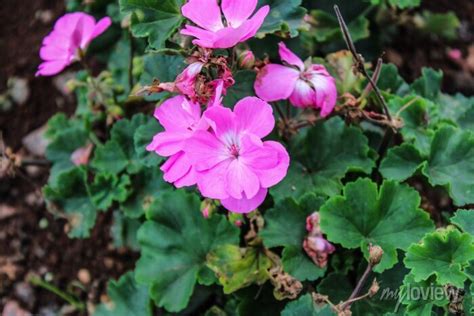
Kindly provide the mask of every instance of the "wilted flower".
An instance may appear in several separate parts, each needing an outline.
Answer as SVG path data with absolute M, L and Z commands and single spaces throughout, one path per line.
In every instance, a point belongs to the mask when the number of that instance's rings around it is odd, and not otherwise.
M 196 80 L 204 65 L 204 63 L 198 61 L 191 64 L 187 67 L 184 70 L 181 74 L 179 74 L 175 81 L 176 89 L 182 94 L 187 96 L 192 99 L 196 99 L 196 92 L 195 90 Z
M 192 102 L 181 96 L 177 96 L 167 100 L 159 107 L 155 111 L 155 116 L 166 130 L 156 135 L 155 135 L 152 142 L 147 147 L 147 151 L 153 151 L 162 156 L 170 158 L 162 165 L 161 169 L 164 173 L 164 177 L 165 181 L 172 183 L 177 187 L 190 186 L 196 184 L 196 175 L 193 167 L 184 151 L 185 141 L 192 135 L 195 130 L 202 129 L 207 129 L 208 126 L 205 120 L 201 120 L 201 110 L 199 104 Z
M 326 266 L 329 255 L 335 251 L 335 247 L 329 242 L 324 238 L 320 228 L 319 220 L 320 220 L 318 212 L 315 212 L 306 218 L 306 227 L 308 234 L 303 243 L 303 247 L 308 256 L 312 259 L 315 264 L 322 268 Z
M 189 0 L 182 8 L 182 14 L 198 26 L 187 25 L 180 33 L 197 38 L 192 41 L 196 45 L 207 48 L 227 48 L 232 47 L 239 43 L 247 40 L 255 35 L 261 26 L 270 9 L 268 5 L 262 7 L 250 18 L 257 5 L 258 0 L 222 0 L 220 8 L 216 0 Z M 221 9 L 225 18 L 225 24 L 222 19 Z
M 40 56 L 43 61 L 39 67 L 36 76 L 50 76 L 60 73 L 66 67 L 81 58 L 83 53 L 92 40 L 102 34 L 112 23 L 110 17 L 105 17 L 96 23 L 95 18 L 85 13 L 78 12 L 65 15 L 58 19 L 52 32 L 44 38 L 40 52 Z
M 94 145 L 89 143 L 85 146 L 77 149 L 71 154 L 71 158 L 70 158 L 72 163 L 77 166 L 83 165 L 87 165 L 89 161 L 91 153 L 92 153 L 93 146 Z
M 237 103 L 233 113 L 230 109 L 219 106 L 214 106 L 207 109 L 203 116 L 209 125 L 211 130 L 197 130 L 186 142 L 184 150 L 196 172 L 197 184 L 202 195 L 209 198 L 221 200 L 222 205 L 231 211 L 239 213 L 246 213 L 254 210 L 264 201 L 268 188 L 280 182 L 286 174 L 289 163 L 289 157 L 284 147 L 279 143 L 272 141 L 262 142 L 261 138 L 267 136 L 273 129 L 275 122 L 271 106 L 267 103 L 255 97 L 247 97 Z
M 269 101 L 273 101 L 289 99 L 293 105 L 304 108 L 309 107 L 317 108 L 321 109 L 321 116 L 325 117 L 333 111 L 337 100 L 337 90 L 334 78 L 329 74 L 323 65 L 315 64 L 306 67 L 302 60 L 287 48 L 284 43 L 279 43 L 279 56 L 286 65 L 273 64 L 269 64 L 262 68 L 258 74 L 254 87 L 257 95 L 264 100 Z

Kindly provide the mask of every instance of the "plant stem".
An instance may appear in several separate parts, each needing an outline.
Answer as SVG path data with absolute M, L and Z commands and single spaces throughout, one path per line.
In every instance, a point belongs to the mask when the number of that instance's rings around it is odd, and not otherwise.
M 348 300 L 343 304 L 341 309 L 344 310 L 351 305 L 351 303 L 357 300 L 358 299 L 355 299 L 359 294 L 367 279 L 371 272 L 373 267 L 371 263 L 368 263 L 368 265 L 362 276 L 359 280 Z
M 63 291 L 49 283 L 36 276 L 30 276 L 29 281 L 32 285 L 41 287 L 53 293 L 61 298 L 80 311 L 84 311 L 85 307 L 84 303 L 80 302 L 73 296 Z
M 130 30 L 129 29 L 128 36 L 129 34 L 130 48 L 129 64 L 128 71 L 128 76 L 129 90 L 132 91 L 134 84 L 133 72 L 133 68 L 134 48 L 134 43 L 133 36 Z
M 287 121 L 287 118 L 284 113 L 280 107 L 277 103 L 274 103 L 275 107 L 275 108 L 279 114 L 281 118 L 285 123 L 286 125 Z

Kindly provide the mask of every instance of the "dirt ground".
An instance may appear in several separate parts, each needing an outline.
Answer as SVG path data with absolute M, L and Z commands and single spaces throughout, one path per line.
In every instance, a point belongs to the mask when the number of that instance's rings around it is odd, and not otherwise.
M 20 170 L 14 177 L 0 178 L 0 311 L 4 310 L 3 315 L 21 315 L 22 310 L 39 315 L 54 315 L 66 302 L 48 290 L 30 285 L 26 280 L 33 274 L 46 278 L 54 285 L 75 295 L 83 301 L 100 302 L 105 290 L 107 279 L 119 277 L 123 272 L 133 268 L 137 255 L 123 249 L 114 249 L 109 234 L 112 217 L 111 213 L 100 214 L 91 238 L 87 240 L 71 240 L 64 234 L 65 222 L 54 218 L 46 210 L 40 193 L 48 175 L 47 167 L 32 167 Z M 39 61 L 38 53 L 42 39 L 50 30 L 56 18 L 64 13 L 64 0 L 2 0 L 0 9 L 0 95 L 6 90 L 8 80 L 14 77 L 26 79 L 29 91 L 24 104 L 14 104 L 8 111 L 0 110 L 0 135 L 5 145 L 23 153 L 27 153 L 22 146 L 22 139 L 32 131 L 44 125 L 48 118 L 58 111 L 72 113 L 74 109 L 74 98 L 61 93 L 51 78 L 35 78 L 34 74 Z M 469 95 L 474 95 L 473 75 L 462 65 L 453 61 L 447 56 L 446 47 L 459 48 L 465 58 L 469 53 L 469 45 L 474 43 L 473 31 L 474 2 L 462 0 L 448 0 L 432 1 L 426 0 L 424 7 L 437 12 L 454 10 L 463 22 L 460 39 L 448 44 L 436 38 L 424 38 L 422 47 L 414 47 L 412 43 L 421 42 L 408 32 L 402 32 L 387 49 L 395 54 L 385 56 L 391 61 L 400 63 L 401 71 L 407 80 L 411 80 L 420 74 L 421 67 L 426 66 L 443 69 L 445 76 L 444 89 L 448 92 L 460 91 Z

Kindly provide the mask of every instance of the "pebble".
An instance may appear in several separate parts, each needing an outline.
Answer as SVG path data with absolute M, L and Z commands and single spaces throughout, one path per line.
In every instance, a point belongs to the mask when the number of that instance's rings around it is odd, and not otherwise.
M 80 269 L 77 274 L 77 277 L 82 284 L 86 285 L 90 283 L 91 281 L 91 277 L 90 272 L 86 269 Z

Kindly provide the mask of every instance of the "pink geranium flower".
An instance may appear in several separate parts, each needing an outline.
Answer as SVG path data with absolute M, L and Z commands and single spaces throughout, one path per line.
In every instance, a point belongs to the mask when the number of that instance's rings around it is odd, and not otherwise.
M 301 59 L 287 48 L 284 43 L 279 43 L 279 50 L 280 58 L 286 65 L 273 64 L 269 64 L 262 68 L 258 75 L 254 86 L 257 96 L 267 101 L 275 101 L 287 99 L 295 106 L 303 108 L 310 107 L 321 109 L 321 116 L 325 117 L 333 111 L 337 100 L 337 90 L 334 78 L 329 74 L 323 65 L 315 64 L 306 67 Z
M 162 165 L 161 169 L 164 173 L 164 177 L 165 181 L 172 183 L 177 187 L 190 186 L 196 184 L 196 174 L 193 167 L 184 151 L 185 144 L 186 140 L 192 136 L 195 130 L 204 129 L 208 128 L 206 121 L 201 119 L 201 109 L 199 104 L 192 102 L 181 96 L 177 96 L 167 100 L 159 107 L 155 111 L 154 115 L 165 129 L 165 131 L 155 135 L 152 142 L 147 146 L 147 150 L 156 152 L 159 155 L 170 158 Z
M 254 36 L 261 26 L 270 9 L 268 5 L 261 8 L 250 18 L 257 5 L 257 0 L 222 0 L 220 8 L 216 0 L 189 0 L 182 8 L 182 14 L 198 26 L 186 25 L 181 34 L 195 37 L 194 44 L 205 48 L 229 48 Z M 221 9 L 226 19 L 224 24 L 221 14 Z
M 266 136 L 273 130 L 275 122 L 271 106 L 267 103 L 255 97 L 247 97 L 237 103 L 233 112 L 229 109 L 221 106 L 214 106 L 207 109 L 203 116 L 209 125 L 211 130 L 197 130 L 186 142 L 184 150 L 197 173 L 197 184 L 202 195 L 209 198 L 221 200 L 222 205 L 231 211 L 239 213 L 247 213 L 257 208 L 265 199 L 268 189 L 282 180 L 286 175 L 289 163 L 289 157 L 284 147 L 277 142 L 271 141 L 262 142 L 261 138 Z
M 80 59 L 80 52 L 85 50 L 92 40 L 102 34 L 111 24 L 111 19 L 107 16 L 96 23 L 95 19 L 91 16 L 85 13 L 78 12 L 67 14 L 58 19 L 52 32 L 44 38 L 40 52 L 40 56 L 43 61 L 39 66 L 36 76 L 51 76 L 59 73 L 70 64 Z

